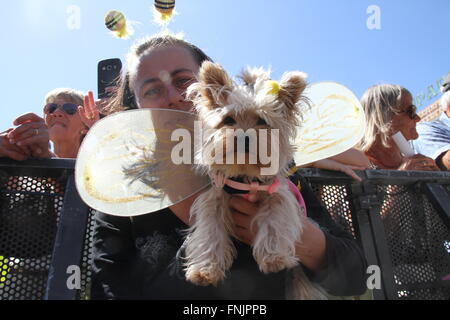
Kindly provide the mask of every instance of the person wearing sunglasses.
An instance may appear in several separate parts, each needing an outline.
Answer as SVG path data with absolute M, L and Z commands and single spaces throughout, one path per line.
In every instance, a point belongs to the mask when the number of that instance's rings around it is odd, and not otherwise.
M 84 137 L 87 133 L 89 129 L 83 121 L 80 115 L 83 108 L 85 95 L 83 93 L 72 89 L 56 89 L 47 94 L 45 100 L 45 104 L 43 110 L 45 122 L 48 128 L 50 140 L 53 142 L 54 149 L 54 153 L 57 157 L 64 158 L 76 158 L 79 148 Z
M 59 180 L 46 176 L 20 180 L 15 177 L 7 175 L 6 179 L 2 183 L 6 189 L 10 190 L 11 196 L 6 195 L 2 202 L 2 213 L 0 221 L 0 234 L 9 241 L 2 243 L 1 252 L 4 256 L 17 258 L 21 261 L 28 260 L 33 264 L 44 261 L 52 252 L 55 238 L 50 235 L 55 233 L 58 223 L 59 210 L 54 206 L 54 198 L 44 197 L 43 194 L 63 188 Z M 11 128 L 0 135 L 0 156 L 7 157 L 16 160 L 25 160 L 29 158 L 76 158 L 81 141 L 87 130 L 80 117 L 79 106 L 83 106 L 84 100 L 84 94 L 71 89 L 57 89 L 52 91 L 46 96 L 43 108 L 44 118 L 32 113 L 28 113 L 17 118 L 14 122 L 15 128 Z M 36 267 L 24 265 L 20 273 L 29 275 L 30 279 L 46 276 L 46 271 Z M 14 195 L 17 191 L 22 193 L 27 190 L 31 191 L 21 195 L 20 199 Z M 23 297 L 28 300 L 36 298 L 25 293 Z M 35 230 L 46 230 L 47 234 L 36 233 Z M 53 143 L 54 153 L 50 151 L 50 139 Z M 33 186 L 40 186 L 35 190 L 30 188 L 30 182 Z M 33 246 L 33 250 L 24 249 Z
M 394 141 L 392 136 L 398 132 L 402 133 L 406 140 L 414 140 L 418 138 L 418 133 L 416 129 L 416 124 L 422 119 L 416 114 L 417 109 L 413 104 L 412 94 L 406 89 L 398 85 L 380 84 L 369 88 L 364 94 L 361 101 L 366 117 L 366 122 L 365 135 L 358 145 L 358 148 L 363 151 L 370 160 L 372 169 L 414 170 L 425 171 L 440 171 L 434 160 L 421 154 L 417 154 L 411 157 L 404 156 Z
M 62 88 L 53 90 L 46 95 L 43 110 L 44 118 L 32 113 L 28 113 L 17 118 L 14 122 L 15 128 L 11 128 L 0 134 L 0 156 L 8 157 L 17 160 L 24 160 L 31 157 L 38 158 L 48 158 L 52 157 L 65 158 L 76 158 L 82 140 L 87 133 L 89 128 L 84 122 L 94 120 L 88 109 L 84 107 L 85 96 L 81 92 L 71 89 Z M 49 141 L 53 142 L 54 152 L 50 151 Z

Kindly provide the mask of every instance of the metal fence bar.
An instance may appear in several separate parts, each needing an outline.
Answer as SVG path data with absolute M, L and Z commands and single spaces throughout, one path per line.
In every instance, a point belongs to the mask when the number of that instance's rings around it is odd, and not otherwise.
M 311 168 L 299 169 L 301 175 L 312 183 L 327 185 L 343 184 L 347 185 L 352 184 L 353 202 L 357 219 L 353 223 L 358 226 L 360 232 L 359 237 L 362 243 L 368 265 L 377 265 L 381 267 L 382 283 L 382 290 L 373 290 L 374 299 L 400 299 L 406 297 L 398 295 L 403 291 L 422 289 L 439 290 L 444 287 L 448 287 L 448 281 L 428 281 L 422 284 L 411 283 L 411 287 L 397 283 L 394 277 L 395 272 L 391 254 L 398 254 L 398 252 L 390 252 L 395 248 L 390 248 L 384 224 L 380 212 L 383 196 L 382 190 L 376 190 L 375 186 L 381 186 L 396 185 L 400 186 L 417 185 L 426 185 L 424 189 L 416 188 L 411 192 L 424 194 L 442 219 L 450 235 L 450 193 L 448 187 L 450 183 L 450 172 L 427 172 L 383 170 L 369 170 L 356 172 L 364 181 L 361 185 L 348 177 L 344 177 L 341 173 Z M 414 211 L 418 209 L 417 205 L 413 207 Z M 378 205 L 376 198 L 380 199 Z
M 415 182 L 419 180 L 422 182 L 432 182 L 442 184 L 448 184 L 450 180 L 450 172 L 448 171 L 435 172 L 425 171 L 408 171 L 386 170 L 365 170 L 366 179 L 367 179 L 376 184 L 381 184 L 388 185 L 386 184 L 399 185 L 410 184 Z
M 412 290 L 419 289 L 438 289 L 442 287 L 450 287 L 450 282 L 441 280 L 440 281 L 436 280 L 436 281 L 424 283 L 413 283 L 405 285 L 397 285 L 397 290 L 402 291 Z
M 444 224 L 450 229 L 450 192 L 446 191 L 443 186 L 436 183 L 425 183 L 424 190 L 431 202 L 442 219 Z
M 68 179 L 63 207 L 58 228 L 49 274 L 47 288 L 45 296 L 45 300 L 75 300 L 77 295 L 77 287 L 72 288 L 68 283 L 70 275 L 67 272 L 70 265 L 81 270 L 80 264 L 83 247 L 89 209 L 83 202 L 79 196 L 75 186 L 74 176 L 72 174 Z M 76 274 L 77 270 L 74 270 L 75 277 L 82 276 Z
M 392 264 L 389 249 L 387 242 L 383 224 L 379 215 L 379 208 L 372 207 L 368 211 L 369 219 L 371 227 L 374 246 L 376 247 L 377 255 L 379 259 L 379 266 L 381 270 L 382 284 L 385 294 L 385 299 L 391 300 L 392 299 L 396 299 L 396 295 L 394 285 L 394 276 Z
M 311 183 L 322 185 L 346 185 L 350 193 L 349 203 L 351 207 L 352 223 L 357 229 L 358 240 L 361 241 L 366 259 L 369 265 L 377 265 L 381 268 L 382 288 L 373 290 L 374 299 L 399 299 L 398 292 L 416 289 L 428 289 L 448 287 L 449 281 L 441 281 L 437 279 L 423 283 L 396 284 L 394 278 L 394 268 L 390 250 L 395 250 L 389 247 L 384 224 L 380 212 L 382 198 L 376 185 L 410 185 L 418 183 L 423 187 L 413 191 L 418 192 L 425 195 L 441 218 L 445 225 L 450 231 L 450 193 L 444 186 L 450 185 L 450 172 L 407 172 L 380 170 L 370 170 L 357 172 L 360 177 L 364 178 L 364 182 L 360 183 L 341 173 L 317 169 L 299 169 L 299 173 Z M 75 160 L 62 159 L 40 160 L 31 160 L 22 162 L 0 159 L 0 171 L 17 176 L 26 176 L 36 174 L 37 176 L 62 177 L 60 181 L 65 181 L 68 176 L 62 208 L 48 277 L 45 299 L 76 299 L 79 290 L 68 288 L 67 281 L 71 275 L 66 272 L 69 266 L 79 266 L 82 259 L 89 209 L 81 200 L 75 187 L 73 172 Z
M 380 263 L 374 240 L 374 235 L 372 231 L 370 217 L 369 219 L 370 210 L 373 205 L 373 197 L 372 199 L 365 194 L 363 189 L 360 184 L 353 185 L 351 190 L 353 207 L 357 218 L 357 226 L 359 230 L 359 236 L 368 266 L 373 265 L 380 266 Z M 385 286 L 383 284 L 380 289 L 374 287 L 373 292 L 374 299 L 379 300 L 385 300 L 386 298 Z

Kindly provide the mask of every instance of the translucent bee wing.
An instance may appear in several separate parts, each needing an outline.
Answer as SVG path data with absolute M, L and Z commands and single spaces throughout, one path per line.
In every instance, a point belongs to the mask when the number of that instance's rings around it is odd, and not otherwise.
M 294 144 L 296 148 L 294 155 L 294 159 L 297 166 L 307 164 L 339 154 L 353 147 L 363 137 L 365 124 L 365 118 L 363 109 L 358 99 L 351 90 L 340 84 L 332 82 L 320 82 L 312 85 L 306 89 L 304 94 L 310 101 L 310 108 L 306 108 L 303 112 L 301 122 L 301 126 L 298 128 Z
M 90 130 L 80 147 L 75 170 L 76 186 L 81 197 L 88 206 L 104 213 L 119 216 L 134 216 L 157 211 L 177 203 L 206 188 L 209 184 L 209 178 L 196 173 L 193 168 L 195 153 L 194 123 L 197 117 L 191 113 L 167 109 L 142 109 L 128 111 L 111 115 L 97 122 Z

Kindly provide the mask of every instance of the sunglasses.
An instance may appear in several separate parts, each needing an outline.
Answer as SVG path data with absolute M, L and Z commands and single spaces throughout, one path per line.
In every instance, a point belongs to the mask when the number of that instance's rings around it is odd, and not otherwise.
M 417 116 L 417 107 L 415 105 L 411 105 L 407 110 L 400 111 L 397 113 L 407 113 L 410 118 L 410 119 L 414 120 Z
M 76 104 L 70 103 L 66 103 L 62 105 L 59 105 L 55 103 L 51 103 L 44 106 L 44 113 L 48 114 L 52 114 L 53 113 L 59 108 L 63 110 L 66 114 L 70 115 L 74 115 L 78 111 L 78 107 Z

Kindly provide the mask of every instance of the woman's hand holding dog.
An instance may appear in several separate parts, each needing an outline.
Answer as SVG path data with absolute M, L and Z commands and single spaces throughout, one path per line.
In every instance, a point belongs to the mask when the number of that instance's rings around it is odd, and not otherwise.
M 250 225 L 253 218 L 258 212 L 259 207 L 258 203 L 254 203 L 244 199 L 244 198 L 237 196 L 232 196 L 229 202 L 230 208 L 235 225 L 234 233 L 238 239 L 249 245 L 252 245 L 256 234 L 256 230 L 251 230 Z
M 324 233 L 319 227 L 307 220 L 306 220 L 304 228 L 302 232 L 302 237 L 300 242 L 296 247 L 296 252 L 297 256 L 304 266 L 314 272 L 318 272 L 326 267 L 326 241 Z M 259 209 L 259 203 L 253 203 L 239 196 L 232 196 L 229 202 L 230 208 L 235 225 L 234 232 L 237 238 L 248 245 L 252 245 L 258 230 L 251 229 L 251 221 L 257 213 Z

